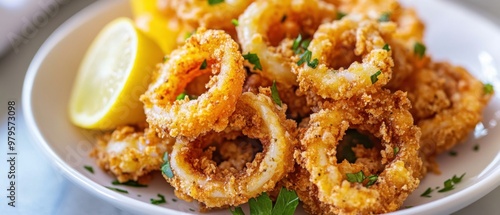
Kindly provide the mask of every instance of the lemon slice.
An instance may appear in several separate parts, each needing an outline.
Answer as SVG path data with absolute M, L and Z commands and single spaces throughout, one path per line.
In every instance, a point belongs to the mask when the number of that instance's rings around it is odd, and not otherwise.
M 160 48 L 152 41 L 135 27 L 133 21 L 128 18 L 118 18 L 105 26 L 94 40 L 85 55 L 79 69 L 71 95 L 69 107 L 70 119 L 77 126 L 90 129 L 112 129 L 119 125 L 140 123 L 145 121 L 145 117 L 142 104 L 139 100 L 140 95 L 144 93 L 150 81 L 150 77 L 157 63 L 162 62 L 163 54 Z
M 131 0 L 130 2 L 133 16 L 137 27 L 141 30 L 153 40 L 158 44 L 165 54 L 170 53 L 173 49 L 177 47 L 177 40 L 183 29 L 184 25 L 179 22 L 181 21 L 177 19 L 174 14 L 167 14 L 164 12 L 160 11 L 161 4 L 156 0 Z

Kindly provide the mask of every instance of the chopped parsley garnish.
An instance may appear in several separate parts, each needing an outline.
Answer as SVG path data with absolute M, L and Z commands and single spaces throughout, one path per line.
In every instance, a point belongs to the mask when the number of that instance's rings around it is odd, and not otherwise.
M 375 184 L 378 179 L 378 176 L 376 175 L 371 175 L 367 177 L 364 175 L 363 171 L 360 170 L 359 172 L 355 173 L 346 173 L 347 181 L 354 183 L 364 183 L 362 182 L 366 180 L 364 179 L 368 179 L 368 181 L 366 185 L 366 187 L 373 186 L 371 185 Z
M 416 42 L 414 46 L 414 54 L 416 54 L 419 58 L 423 58 L 425 54 L 426 50 L 426 46 L 421 43 L 417 42 Z
M 88 171 L 93 174 L 94 172 L 93 167 L 91 166 L 85 165 L 84 168 Z
M 399 153 L 400 149 L 400 148 L 396 146 L 396 147 L 393 148 L 393 151 L 395 156 Z
M 371 74 L 370 80 L 371 78 L 371 83 L 374 84 L 378 81 L 378 77 L 381 73 L 380 69 L 379 71 L 378 71 L 372 75 Z
M 169 57 L 168 56 L 164 56 L 163 58 L 163 62 L 164 62 L 168 61 Z
M 391 49 L 389 45 L 389 44 L 386 43 L 383 47 L 384 50 L 388 51 L 392 50 Z
M 337 14 L 336 19 L 339 20 L 340 20 L 348 14 L 338 11 Z
M 177 100 L 184 100 L 184 98 L 188 95 L 184 92 L 183 92 L 177 96 L 176 99 Z
M 177 96 L 176 99 L 177 100 L 184 100 L 186 96 L 190 99 L 193 100 L 193 99 L 197 99 L 197 96 L 191 95 L 186 94 L 186 92 L 183 92 Z
M 477 144 L 475 146 L 474 144 L 473 150 L 475 151 L 479 151 L 480 146 Z
M 281 188 L 279 194 L 273 208 L 272 201 L 267 193 L 262 193 L 258 198 L 253 198 L 249 200 L 250 212 L 251 215 L 293 215 L 299 202 L 299 199 L 296 193 L 292 190 L 288 190 L 285 188 Z M 230 210 L 233 215 L 245 215 L 241 207 L 237 207 Z
M 239 25 L 239 21 L 236 19 L 232 19 L 231 22 L 233 25 L 237 27 Z
M 366 187 L 369 187 L 373 185 L 378 180 L 378 176 L 376 175 L 371 175 L 367 177 L 368 181 L 366 185 Z
M 191 208 L 189 208 L 190 211 L 195 212 L 195 209 Z
M 425 192 L 420 195 L 421 197 L 425 197 L 429 198 L 431 197 L 430 194 L 434 191 L 433 189 L 429 187 L 430 188 L 428 188 L 424 191 Z
M 454 189 L 454 185 L 460 183 L 465 175 L 465 173 L 458 177 L 455 175 L 451 178 L 445 181 L 444 184 L 444 188 L 443 188 L 437 191 L 439 192 L 446 192 Z
M 111 183 L 114 185 L 122 185 L 134 187 L 147 187 L 147 185 L 141 184 L 136 181 L 130 180 L 126 182 L 124 182 L 122 183 L 117 180 L 115 180 Z
M 390 21 L 390 19 L 391 13 L 387 12 L 386 12 L 382 14 L 378 20 L 380 22 L 386 22 Z
M 173 177 L 173 173 L 170 164 L 169 157 L 167 152 L 165 152 L 163 158 L 164 162 L 161 167 L 162 173 L 166 175 L 168 178 L 172 178 Z
M 277 105 L 281 107 L 282 103 L 282 102 L 279 95 L 278 90 L 276 86 L 276 82 L 274 80 L 273 83 L 271 87 L 271 95 L 272 99 Z
M 151 198 L 150 200 L 151 204 L 157 205 L 160 204 L 166 203 L 165 197 L 163 195 L 159 194 L 156 195 L 160 198 L 159 199 L 155 199 Z
M 492 84 L 488 83 L 486 83 L 485 85 L 484 83 L 483 90 L 485 94 L 492 94 L 494 92 L 494 88 Z
M 361 171 L 360 171 L 356 173 L 348 173 L 346 174 L 347 178 L 347 179 L 349 182 L 358 183 L 362 183 L 364 181 L 365 177 L 364 173 Z
M 195 32 L 195 31 L 191 32 L 187 32 L 185 35 L 185 38 L 186 40 L 192 36 Z
M 123 193 L 127 193 L 128 195 L 128 191 L 126 190 L 121 189 L 112 187 L 104 186 L 107 188 L 111 190 Z
M 223 1 L 225 0 L 208 0 L 208 4 L 211 5 L 215 5 L 221 3 L 225 2 Z
M 254 65 L 253 69 L 256 70 L 261 70 L 262 72 L 262 66 L 261 66 L 259 57 L 254 53 L 249 53 L 251 52 L 247 53 L 249 54 L 243 55 L 243 58 L 249 62 L 250 63 Z
M 294 41 L 292 46 L 292 50 L 293 50 L 295 54 L 299 54 L 305 52 L 303 51 L 307 51 L 307 49 L 311 41 L 310 39 L 303 39 L 301 34 L 300 33 Z
M 316 68 L 319 63 L 319 61 L 316 57 L 315 59 L 311 61 L 312 53 L 311 51 L 307 50 L 305 50 L 305 51 L 300 57 L 299 61 L 297 63 L 298 66 L 300 66 L 305 63 L 307 63 L 308 66 L 312 68 Z
M 203 70 L 207 68 L 207 61 L 205 58 L 204 60 L 200 66 L 200 68 L 198 69 Z

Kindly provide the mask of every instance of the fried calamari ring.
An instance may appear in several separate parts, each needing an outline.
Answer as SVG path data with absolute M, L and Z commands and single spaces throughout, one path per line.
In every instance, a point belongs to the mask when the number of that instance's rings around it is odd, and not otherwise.
M 261 94 L 257 95 L 248 92 L 242 94 L 237 104 L 236 110 L 231 117 L 231 122 L 225 132 L 241 131 L 248 138 L 260 140 L 263 148 L 262 152 L 256 154 L 252 162 L 246 164 L 246 168 L 236 173 L 218 167 L 216 162 L 204 155 L 201 146 L 205 136 L 201 136 L 192 142 L 176 142 L 170 157 L 170 162 L 173 173 L 173 178 L 164 177 L 182 196 L 187 196 L 199 201 L 209 208 L 238 205 L 246 202 L 250 199 L 274 188 L 276 183 L 282 179 L 293 167 L 293 151 L 296 140 L 293 139 L 295 125 L 293 121 L 285 119 L 284 111 L 274 105 L 270 98 Z
M 305 92 L 311 90 L 323 98 L 330 98 L 335 100 L 360 95 L 365 92 L 373 91 L 385 85 L 391 77 L 393 62 L 390 51 L 383 48 L 386 43 L 381 35 L 394 28 L 388 23 L 381 24 L 373 20 L 361 18 L 361 20 L 355 20 L 359 17 L 350 17 L 349 15 L 340 20 L 321 25 L 315 34 L 309 46 L 310 51 L 312 52 L 311 61 L 319 61 L 317 67 L 311 67 L 308 62 L 301 65 L 294 64 L 293 69 L 298 78 L 300 89 Z
M 97 144 L 91 153 L 91 156 L 96 158 L 98 164 L 101 168 L 114 174 L 120 182 L 125 182 L 130 180 L 137 181 L 143 179 L 152 171 L 159 170 L 163 160 L 163 154 L 167 151 L 171 151 L 172 146 L 175 141 L 173 138 L 159 138 L 153 130 L 128 126 L 124 126 L 118 128 L 110 134 L 105 134 L 98 140 Z
M 223 29 L 225 30 L 234 29 L 234 26 L 231 21 L 233 19 L 237 19 L 239 16 L 254 0 L 227 0 L 214 4 L 209 4 L 210 1 L 202 0 L 162 0 L 160 6 L 165 13 L 169 13 L 173 12 L 177 14 L 177 17 L 183 20 L 191 26 L 208 28 L 213 29 Z
M 438 171 L 436 168 L 431 168 L 434 164 L 434 159 L 436 155 L 447 151 L 457 144 L 464 141 L 477 124 L 481 121 L 483 111 L 491 98 L 492 94 L 486 94 L 482 83 L 470 74 L 464 68 L 441 62 L 433 62 L 425 68 L 415 72 L 402 84 L 400 89 L 408 92 L 408 97 L 414 106 L 411 111 L 415 119 L 416 123 L 422 130 L 422 135 L 421 139 L 422 151 L 431 169 Z
M 241 94 L 246 72 L 243 67 L 243 59 L 236 43 L 224 31 L 199 29 L 197 33 L 190 37 L 183 46 L 170 54 L 167 62 L 163 64 L 157 76 L 149 88 L 141 98 L 150 127 L 156 129 L 161 136 L 171 136 L 176 137 L 180 135 L 192 139 L 211 130 L 222 131 L 227 125 L 229 116 L 233 113 L 236 102 Z M 176 100 L 177 96 L 183 92 L 187 84 L 197 77 L 204 74 L 211 74 L 210 80 L 205 87 L 209 89 L 196 99 L 190 101 L 187 97 L 183 100 Z
M 357 214 L 384 213 L 397 210 L 406 198 L 418 185 L 422 176 L 422 162 L 419 156 L 419 145 L 420 131 L 413 123 L 413 119 L 409 111 L 411 105 L 404 92 L 398 91 L 393 94 L 382 90 L 373 94 L 366 94 L 346 100 L 336 101 L 331 104 L 329 109 L 325 109 L 311 115 L 309 125 L 301 135 L 300 143 L 301 148 L 297 153 L 298 163 L 310 173 L 310 179 L 318 188 L 319 200 L 335 209 L 335 213 L 342 214 Z M 365 166 L 366 160 L 358 158 L 355 163 L 350 163 L 346 160 L 338 161 L 336 156 L 338 143 L 343 137 L 348 128 L 356 129 L 360 132 L 365 132 L 379 139 L 382 147 L 379 152 L 381 169 Z M 376 182 L 369 186 L 367 180 L 361 180 L 360 183 L 348 181 L 348 174 L 353 174 L 361 172 L 366 177 L 376 175 Z M 366 151 L 369 159 L 374 157 Z
M 255 54 L 259 57 L 262 70 L 252 69 L 255 72 L 260 72 L 264 77 L 289 86 L 296 85 L 296 78 L 295 74 L 291 73 L 291 61 L 290 56 L 295 55 L 290 48 L 285 54 L 272 45 L 278 43 L 285 38 L 296 38 L 299 34 L 308 35 L 312 35 L 319 25 L 324 22 L 333 19 L 335 15 L 334 8 L 330 5 L 320 1 L 315 1 L 269 0 L 260 0 L 251 4 L 239 18 L 239 24 L 237 28 L 238 37 L 244 54 L 251 53 Z

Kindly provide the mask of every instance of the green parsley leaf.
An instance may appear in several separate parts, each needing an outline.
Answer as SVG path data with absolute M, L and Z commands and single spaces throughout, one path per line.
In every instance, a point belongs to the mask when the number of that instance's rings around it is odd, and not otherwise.
M 313 59 L 310 63 L 309 61 L 308 66 L 312 68 L 316 68 L 319 63 L 319 60 L 317 58 Z
M 425 55 L 426 50 L 426 46 L 421 43 L 417 42 L 416 42 L 414 46 L 414 54 L 416 54 L 419 58 L 423 58 Z
M 307 51 L 307 49 L 311 41 L 310 39 L 303 39 L 302 35 L 299 34 L 295 40 L 294 41 L 292 45 L 292 50 L 293 50 L 295 54 L 299 54 L 305 52 L 303 51 Z
M 348 173 L 346 174 L 347 180 L 347 181 L 355 183 L 355 182 L 360 183 L 362 183 L 366 177 L 365 176 L 363 172 L 361 171 L 360 171 L 356 173 Z
M 389 44 L 386 43 L 383 47 L 384 50 L 388 51 L 392 50 L 391 49 L 389 45 Z
M 439 192 L 446 192 L 454 189 L 455 187 L 453 186 L 459 183 L 460 183 L 465 175 L 465 173 L 458 177 L 455 175 L 451 178 L 445 181 L 444 184 L 444 188 L 443 188 L 437 191 Z
M 200 68 L 198 69 L 203 70 L 207 68 L 207 61 L 205 58 L 204 60 L 200 66 Z
M 239 27 L 239 23 L 238 19 L 232 19 L 231 22 L 233 25 L 237 27 L 238 25 Z
M 172 178 L 174 176 L 170 165 L 169 157 L 167 152 L 165 152 L 163 158 L 164 162 L 161 167 L 162 173 L 165 174 L 168 178 Z
M 187 32 L 185 35 L 185 40 L 189 39 L 195 32 L 195 31 L 191 32 Z
M 449 179 L 445 181 L 444 184 L 444 188 L 443 188 L 437 191 L 440 192 L 444 192 L 449 191 L 454 189 L 454 184 L 452 180 L 453 179 Z
M 177 100 L 184 100 L 184 98 L 188 95 L 184 92 L 183 92 L 177 96 L 176 99 Z
M 245 215 L 245 214 L 242 209 L 241 207 L 237 207 L 235 208 L 234 209 L 234 210 L 230 208 L 230 213 L 231 211 L 232 215 Z
M 454 157 L 457 156 L 458 153 L 455 151 L 449 151 L 449 155 Z
M 386 22 L 390 21 L 390 19 L 391 13 L 387 12 L 386 12 L 382 14 L 378 20 L 380 22 Z
M 163 62 L 164 62 L 168 61 L 169 57 L 167 55 L 163 57 Z
M 221 3 L 225 2 L 223 1 L 225 0 L 208 0 L 208 4 L 211 5 L 215 5 Z
M 494 88 L 492 84 L 488 83 L 487 83 L 483 85 L 483 88 L 484 94 L 492 94 L 494 92 Z
M 336 17 L 337 20 L 340 20 L 348 14 L 338 11 Z
M 299 203 L 299 199 L 296 193 L 292 190 L 288 190 L 285 188 L 281 188 L 274 206 L 273 205 L 271 200 L 267 193 L 262 193 L 258 198 L 253 198 L 249 200 L 250 212 L 251 215 L 293 215 Z M 230 207 L 230 212 L 234 215 L 245 215 L 241 207 L 234 208 L 234 210 Z
M 298 60 L 297 65 L 300 66 L 305 63 L 307 63 L 308 66 L 312 68 L 316 68 L 319 63 L 319 60 L 317 59 L 313 59 L 315 60 L 311 61 L 312 53 L 311 51 L 307 50 L 300 56 L 299 62 Z
M 431 197 L 430 194 L 434 191 L 433 189 L 429 187 L 430 188 L 428 188 L 424 191 L 425 192 L 421 194 L 421 197 L 425 197 L 429 198 Z
M 166 201 L 164 196 L 160 194 L 158 194 L 156 195 L 160 198 L 159 199 L 155 199 L 151 198 L 150 200 L 151 204 L 157 205 L 161 204 L 166 203 Z
M 297 49 L 299 48 L 301 41 L 302 43 L 302 37 L 300 33 L 294 41 L 292 46 L 292 50 L 296 53 L 297 53 Z
M 256 70 L 261 70 L 262 72 L 262 66 L 261 66 L 259 57 L 254 53 L 249 53 L 251 52 L 247 53 L 249 54 L 243 55 L 243 58 L 249 62 L 250 63 L 254 65 L 253 69 Z
M 128 195 L 128 191 L 126 190 L 121 189 L 112 187 L 104 186 L 107 188 L 111 190 L 123 193 L 127 193 Z
M 455 174 L 451 179 L 454 184 L 456 184 L 460 183 L 465 175 L 465 173 L 463 174 L 459 177 L 458 178 Z
M 286 189 L 287 188 L 281 188 L 275 204 L 272 210 L 272 215 L 293 215 L 296 208 L 299 203 L 299 199 L 295 191 Z
M 394 154 L 396 156 L 400 150 L 400 148 L 396 146 L 396 147 L 393 148 Z
M 272 202 L 270 198 L 267 193 L 264 192 L 259 196 L 257 198 L 253 198 L 249 200 L 250 212 L 250 214 L 259 214 L 263 215 L 268 214 L 272 214 L 270 213 L 272 210 Z
M 282 102 L 279 95 L 278 90 L 276 86 L 276 82 L 274 80 L 273 83 L 271 87 L 271 95 L 272 99 L 277 105 L 281 107 L 282 103 Z
M 366 187 L 369 187 L 376 183 L 377 179 L 378 181 L 378 176 L 376 175 L 371 175 L 367 178 L 368 180 L 368 181 L 366 185 Z
M 94 171 L 92 166 L 85 165 L 84 168 L 91 173 L 94 174 Z
M 141 184 L 136 181 L 130 180 L 126 182 L 124 182 L 122 183 L 117 180 L 115 180 L 111 183 L 114 185 L 122 185 L 134 187 L 147 187 L 147 185 Z
M 372 75 L 371 74 L 370 80 L 371 78 L 371 83 L 374 84 L 378 81 L 378 77 L 381 73 L 380 69 L 379 71 L 378 71 Z

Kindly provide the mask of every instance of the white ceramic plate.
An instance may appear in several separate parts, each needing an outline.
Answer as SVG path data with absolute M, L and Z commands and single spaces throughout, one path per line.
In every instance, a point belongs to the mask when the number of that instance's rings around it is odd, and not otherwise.
M 130 16 L 128 1 L 100 1 L 77 14 L 58 29 L 43 45 L 33 60 L 26 77 L 23 92 L 23 106 L 26 116 L 27 125 L 38 144 L 60 170 L 73 181 L 97 196 L 121 208 L 143 214 L 167 214 L 198 213 L 197 203 L 188 203 L 177 199 L 172 190 L 162 178 L 157 175 L 147 188 L 138 188 L 110 185 L 114 178 L 96 167 L 94 160 L 88 157 L 94 138 L 90 132 L 77 128 L 70 123 L 67 114 L 67 105 L 71 88 L 77 69 L 85 51 L 99 30 L 112 19 L 119 16 Z M 500 184 L 500 144 L 496 144 L 500 136 L 500 127 L 496 125 L 500 118 L 500 97 L 497 93 L 485 111 L 483 121 L 472 134 L 468 141 L 454 149 L 458 155 L 454 157 L 444 154 L 438 158 L 442 171 L 441 175 L 428 175 L 422 182 L 419 188 L 408 199 L 403 207 L 413 206 L 393 214 L 447 214 L 460 209 L 482 197 Z M 488 21 L 462 8 L 445 1 L 424 0 L 411 2 L 407 0 L 404 4 L 415 6 L 427 25 L 426 40 L 429 52 L 436 59 L 447 60 L 466 67 L 478 78 L 493 84 L 496 89 L 500 89 L 500 79 L 499 66 L 495 59 L 500 59 L 500 31 Z M 443 182 L 454 175 L 459 175 L 466 173 L 463 181 L 454 190 L 444 193 L 433 192 L 431 199 L 419 196 L 429 187 L 443 186 Z M 166 196 L 167 203 L 157 206 L 150 203 L 150 198 L 157 198 L 157 193 Z M 107 189 L 103 186 L 110 186 L 128 190 L 129 194 L 124 194 Z M 93 174 L 84 169 L 85 164 L 94 166 L 95 173 Z M 226 209 L 208 214 L 230 214 Z M 472 150 L 475 145 L 479 145 L 479 151 Z M 299 209 L 298 214 L 304 213 Z

